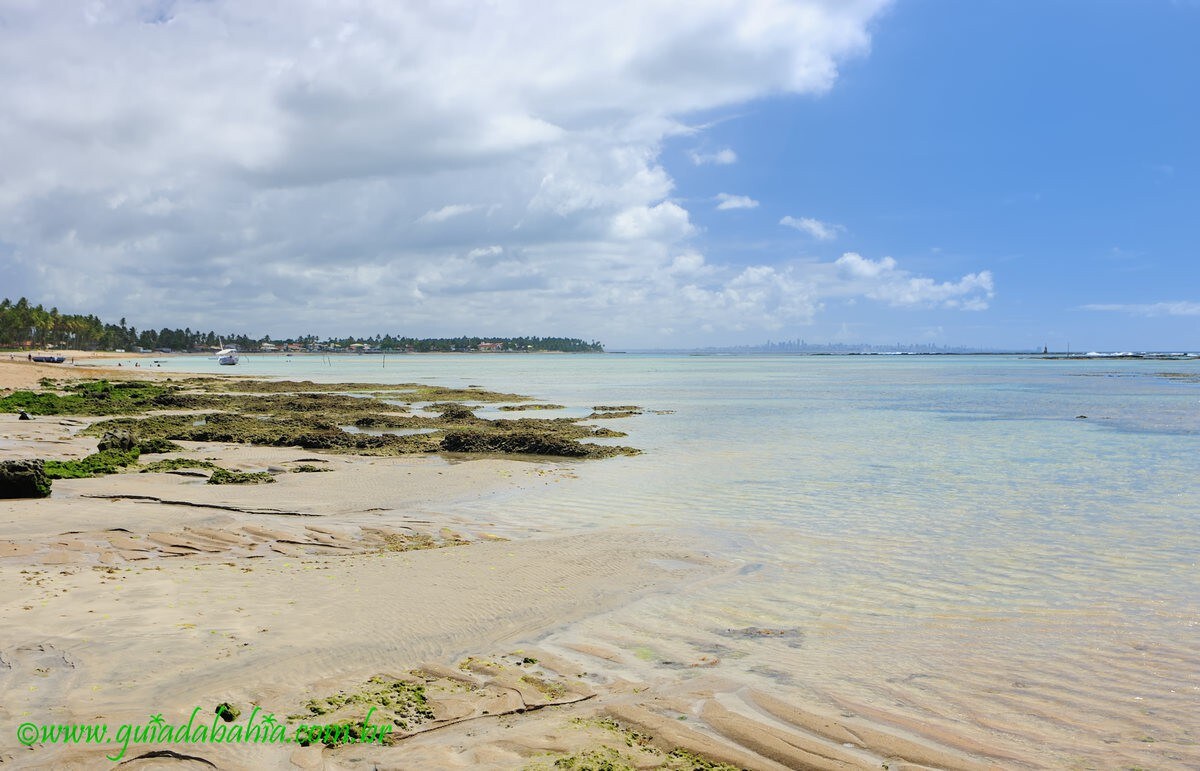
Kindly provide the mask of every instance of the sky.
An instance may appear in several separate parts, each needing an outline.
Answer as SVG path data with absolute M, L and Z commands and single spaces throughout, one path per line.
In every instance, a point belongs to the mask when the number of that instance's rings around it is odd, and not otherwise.
M 1196 0 L 611 0 L 605 3 L 459 0 L 441 2 L 153 0 L 66 2 L 0 0 L 0 294 L 146 328 L 167 326 L 262 335 L 552 335 L 599 339 L 611 349 L 738 345 L 804 338 L 808 342 L 921 343 L 991 349 L 1200 350 L 1200 3 Z

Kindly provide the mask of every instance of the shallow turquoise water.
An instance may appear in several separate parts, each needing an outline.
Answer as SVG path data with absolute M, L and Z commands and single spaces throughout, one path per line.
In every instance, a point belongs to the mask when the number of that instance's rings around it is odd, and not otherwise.
M 596 404 L 629 404 L 675 412 L 608 421 L 645 455 L 575 465 L 578 479 L 480 503 L 462 513 L 517 534 L 645 524 L 695 534 L 708 551 L 744 566 L 737 575 L 674 595 L 658 595 L 559 633 L 555 639 L 601 642 L 632 653 L 628 666 L 646 678 L 678 676 L 669 664 L 717 654 L 725 671 L 800 700 L 841 708 L 881 710 L 949 730 L 1043 765 L 1200 767 L 1200 525 L 1196 503 L 1200 448 L 1200 363 L 1027 359 L 1002 357 L 870 357 L 573 355 L 567 356 L 435 355 L 372 357 L 246 357 L 235 373 L 330 381 L 429 382 L 518 392 L 581 410 Z M 169 358 L 163 369 L 232 371 L 205 359 Z M 730 630 L 773 627 L 789 633 L 774 639 L 745 639 Z

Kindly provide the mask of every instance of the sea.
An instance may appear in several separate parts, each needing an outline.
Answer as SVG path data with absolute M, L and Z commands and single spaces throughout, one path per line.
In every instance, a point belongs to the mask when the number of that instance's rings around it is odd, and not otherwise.
M 590 642 L 623 651 L 630 673 L 650 681 L 693 676 L 697 662 L 806 706 L 869 716 L 996 754 L 1003 766 L 1061 768 L 1200 768 L 1200 361 L 1087 357 L 607 354 L 437 354 L 372 356 L 244 356 L 235 369 L 198 357 L 163 357 L 161 370 L 266 376 L 327 382 L 430 383 L 517 392 L 566 407 L 558 412 L 514 414 L 587 416 L 595 405 L 638 405 L 643 414 L 602 423 L 629 433 L 615 442 L 643 449 L 641 456 L 571 463 L 572 480 L 465 504 L 455 512 L 523 538 L 606 528 L 640 528 L 694 539 L 698 550 L 729 567 L 711 580 L 634 599 L 619 609 L 554 632 L 548 643 Z

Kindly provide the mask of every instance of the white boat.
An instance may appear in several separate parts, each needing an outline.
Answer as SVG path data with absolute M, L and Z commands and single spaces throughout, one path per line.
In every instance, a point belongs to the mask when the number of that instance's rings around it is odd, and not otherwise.
M 239 360 L 238 353 L 236 348 L 223 348 L 217 351 L 215 355 L 220 365 L 236 365 Z

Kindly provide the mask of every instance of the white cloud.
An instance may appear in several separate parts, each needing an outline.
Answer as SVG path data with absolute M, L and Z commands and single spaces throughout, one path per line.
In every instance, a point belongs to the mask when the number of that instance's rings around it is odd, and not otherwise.
M 0 270 L 7 294 L 146 325 L 218 326 L 286 333 L 459 332 L 570 334 L 649 344 L 647 329 L 695 330 L 711 311 L 715 324 L 763 326 L 806 317 L 819 307 L 819 285 L 797 267 L 735 265 L 699 249 L 687 209 L 672 199 L 675 183 L 658 158 L 666 139 L 690 132 L 683 118 L 780 94 L 820 94 L 834 85 L 839 63 L 868 50 L 868 25 L 888 0 L 616 1 L 606 4 L 513 2 L 452 4 L 294 2 L 279 6 L 221 0 L 162 3 L 114 0 L 64 8 L 30 2 L 5 6 L 0 61 Z M 737 153 L 724 148 L 693 155 L 695 163 L 732 164 Z
M 994 294 L 994 282 L 990 271 L 967 274 L 956 281 L 939 282 L 927 277 L 915 276 L 900 268 L 893 258 L 887 257 L 874 261 L 851 252 L 844 254 L 833 263 L 840 280 L 833 291 L 838 294 L 857 294 L 885 302 L 894 307 L 938 307 L 974 311 L 985 310 Z
M 467 255 L 469 259 L 472 259 L 495 256 L 503 253 L 503 247 L 496 245 L 478 248 L 470 250 Z
M 720 193 L 714 198 L 719 202 L 716 208 L 719 210 L 752 209 L 759 206 L 759 202 L 747 196 L 735 195 L 724 193 Z
M 673 202 L 664 202 L 652 207 L 641 206 L 628 208 L 615 216 L 612 221 L 611 237 L 624 241 L 646 240 L 672 242 L 678 241 L 693 232 L 693 227 L 690 223 L 687 211 Z
M 435 210 L 431 210 L 419 217 L 417 221 L 423 223 L 443 222 L 449 219 L 463 215 L 481 208 L 477 205 L 457 204 L 447 205 Z
M 895 274 L 897 266 L 896 261 L 890 257 L 885 257 L 878 261 L 874 261 L 862 257 L 856 253 L 846 253 L 835 262 L 845 275 L 854 278 L 874 279 L 886 274 Z
M 784 216 L 778 224 L 793 228 L 807 233 L 818 240 L 834 240 L 840 232 L 844 230 L 843 226 L 824 222 L 809 217 L 796 218 L 789 216 Z
M 690 151 L 689 156 L 693 164 L 698 166 L 703 165 L 729 165 L 735 163 L 738 158 L 736 152 L 729 148 L 724 148 L 717 151 L 709 153 L 705 153 L 697 151 Z
M 1126 313 L 1131 315 L 1146 316 L 1200 316 L 1200 303 L 1184 301 L 1176 301 L 1172 302 L 1162 302 L 1147 304 L 1092 304 L 1081 306 L 1085 310 Z

